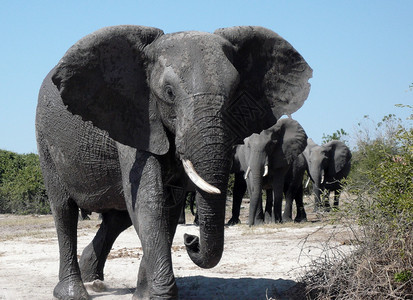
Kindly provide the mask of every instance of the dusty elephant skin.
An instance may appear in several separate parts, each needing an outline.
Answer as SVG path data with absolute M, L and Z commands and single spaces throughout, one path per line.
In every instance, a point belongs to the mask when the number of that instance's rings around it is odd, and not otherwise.
M 350 149 L 341 141 L 334 140 L 320 146 L 314 143 L 312 139 L 308 139 L 308 144 L 303 154 L 306 160 L 308 168 L 308 173 L 313 183 L 313 192 L 315 196 L 315 211 L 323 207 L 328 210 L 330 209 L 329 196 L 330 191 L 334 191 L 334 207 L 338 208 L 340 195 L 342 186 L 341 180 L 347 177 L 350 171 L 351 165 L 351 159 L 352 155 Z M 322 204 L 321 197 L 325 193 L 323 202 Z
M 312 70 L 290 44 L 268 29 L 257 27 L 236 27 L 220 29 L 214 33 L 188 32 L 165 34 L 159 29 L 140 26 L 115 26 L 101 29 L 83 38 L 68 50 L 56 67 L 48 74 L 41 87 L 36 118 L 36 131 L 42 170 L 57 230 L 60 258 L 59 281 L 54 290 L 54 296 L 60 299 L 88 299 L 88 294 L 82 282 L 98 279 L 103 280 L 103 270 L 107 256 L 117 236 L 132 224 L 141 240 L 143 253 L 134 299 L 177 299 L 178 293 L 171 263 L 171 245 L 177 225 L 183 197 L 176 197 L 176 190 L 185 188 L 187 181 L 186 173 L 197 186 L 197 204 L 201 236 L 185 235 L 185 243 L 188 255 L 201 268 L 212 268 L 219 262 L 223 250 L 226 189 L 230 167 L 232 143 L 274 124 L 281 115 L 291 113 L 300 108 L 307 97 Z M 78 263 L 76 256 L 78 209 L 102 213 L 102 224 L 92 242 L 85 248 Z M 260 110 L 259 120 L 253 115 L 230 119 L 228 112 L 242 105 L 242 101 L 248 101 Z M 234 124 L 243 124 L 242 130 L 234 131 Z
M 284 184 L 284 179 L 293 162 L 303 151 L 307 144 L 307 136 L 304 130 L 298 122 L 292 119 L 282 119 L 270 128 L 264 130 L 259 134 L 255 133 L 245 139 L 243 144 L 236 147 L 234 156 L 233 171 L 235 173 L 233 209 L 233 215 L 227 224 L 232 225 L 238 223 L 240 210 L 241 201 L 247 188 L 250 196 L 249 221 L 250 226 L 265 223 L 272 223 L 276 222 L 287 221 L 286 217 L 291 215 L 291 205 L 287 204 L 284 217 L 281 215 Z M 263 211 L 262 200 L 262 191 L 263 187 L 267 192 L 267 198 L 265 212 Z

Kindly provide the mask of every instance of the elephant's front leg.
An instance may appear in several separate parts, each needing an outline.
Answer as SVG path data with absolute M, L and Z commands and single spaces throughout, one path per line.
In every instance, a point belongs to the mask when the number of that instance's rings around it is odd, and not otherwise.
M 141 241 L 143 250 L 143 255 L 138 276 L 137 288 L 133 298 L 138 299 L 176 299 L 178 295 L 177 288 L 172 268 L 171 251 L 171 246 L 176 227 L 179 216 L 179 212 L 173 215 L 174 220 L 170 220 L 170 209 L 166 208 L 166 204 L 167 198 L 164 192 L 161 165 L 158 159 L 151 154 L 144 152 L 140 153 L 135 151 L 135 160 L 130 152 L 128 156 L 126 151 L 127 158 L 123 152 L 122 154 L 121 165 L 126 202 L 132 221 Z
M 330 194 L 330 190 L 327 188 L 325 188 L 322 194 L 323 198 L 324 209 L 327 213 L 328 212 L 331 210 L 329 199 Z
M 284 222 L 291 222 L 292 220 L 292 204 L 294 199 L 293 192 L 291 189 L 287 189 L 289 190 L 285 193 L 285 206 L 282 218 Z
M 231 226 L 234 225 L 241 223 L 240 218 L 239 220 L 240 214 L 240 210 L 243 198 L 247 189 L 247 185 L 244 178 L 243 177 L 243 173 L 235 173 L 234 176 L 233 198 L 232 211 L 232 216 L 230 220 L 229 220 L 227 224 Z
M 272 218 L 273 202 L 273 193 L 272 189 L 266 189 L 266 201 L 264 219 L 265 223 L 270 223 L 273 221 Z
M 334 209 L 338 209 L 339 204 L 339 200 L 341 192 L 341 189 L 336 189 L 338 190 L 334 190 Z
M 295 195 L 295 199 L 297 211 L 297 213 L 296 217 L 294 221 L 297 222 L 306 222 L 307 220 L 307 218 L 304 206 L 303 197 L 303 186 L 304 185 L 300 184 L 296 191 Z
M 277 223 L 281 223 L 282 221 L 282 208 L 283 192 L 284 180 L 284 176 L 277 176 L 273 182 L 272 187 L 273 185 L 273 199 L 274 203 L 272 216 L 273 222 Z
M 314 212 L 318 212 L 321 208 L 322 210 L 321 199 L 322 191 L 320 187 L 319 187 L 314 183 L 313 187 L 314 201 Z

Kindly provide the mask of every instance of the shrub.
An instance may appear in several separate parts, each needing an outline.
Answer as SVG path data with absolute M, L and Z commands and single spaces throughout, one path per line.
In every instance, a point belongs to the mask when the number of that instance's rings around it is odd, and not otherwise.
M 50 209 L 41 173 L 38 155 L 34 154 L 18 154 L 0 149 L 0 213 L 31 214 L 31 213 L 40 214 L 50 213 Z
M 413 299 L 413 280 L 412 275 L 413 263 L 413 130 L 411 126 L 404 125 L 395 115 L 389 115 L 376 125 L 377 134 L 373 137 L 361 131 L 357 143 L 357 149 L 353 153 L 353 168 L 347 183 L 347 189 L 352 192 L 356 199 L 347 207 L 343 207 L 336 215 L 343 218 L 354 233 L 355 250 L 344 258 L 336 259 L 324 259 L 321 263 L 317 263 L 303 276 L 302 281 L 307 299 Z

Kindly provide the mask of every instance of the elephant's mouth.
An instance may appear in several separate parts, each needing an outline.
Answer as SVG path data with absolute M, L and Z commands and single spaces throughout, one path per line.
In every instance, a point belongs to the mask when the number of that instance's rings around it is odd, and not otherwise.
M 196 171 L 193 165 L 190 160 L 184 159 L 182 161 L 184 169 L 186 173 L 190 179 L 197 187 L 206 192 L 210 194 L 221 194 L 221 191 L 217 188 L 205 181 Z

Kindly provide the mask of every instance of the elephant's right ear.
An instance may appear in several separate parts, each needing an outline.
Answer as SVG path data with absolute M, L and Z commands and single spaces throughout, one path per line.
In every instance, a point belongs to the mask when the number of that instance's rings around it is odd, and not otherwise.
M 310 85 L 308 81 L 312 76 L 312 69 L 298 52 L 294 49 L 290 43 L 274 32 L 266 28 L 254 26 L 239 26 L 235 27 L 217 29 L 214 33 L 222 36 L 234 45 L 235 50 L 234 65 L 240 74 L 239 92 L 247 92 L 254 99 L 258 108 L 270 107 L 274 116 L 278 119 L 283 115 L 289 115 L 296 111 L 302 106 L 308 95 L 310 90 Z
M 91 121 L 95 126 L 107 131 L 112 138 L 120 143 L 156 154 L 163 154 L 168 151 L 169 145 L 167 137 L 154 103 L 150 102 L 149 89 L 146 76 L 146 63 L 143 49 L 164 33 L 160 30 L 155 28 L 127 25 L 129 26 L 116 26 L 103 28 L 81 39 L 68 50 L 55 69 L 52 80 L 59 90 L 63 102 L 72 113 L 79 115 L 86 121 Z
M 349 162 L 352 156 L 350 149 L 342 142 L 340 141 L 333 140 L 323 145 L 323 149 L 324 148 L 328 151 L 330 160 L 329 165 L 329 170 L 330 174 L 335 174 L 339 172 L 344 169 L 344 168 Z
M 268 129 L 263 131 L 260 135 L 271 135 L 271 140 L 276 141 L 276 154 L 277 160 L 285 162 L 288 164 L 290 164 L 303 152 L 307 145 L 307 136 L 305 131 L 302 127 L 297 121 L 290 118 L 284 118 L 286 119 L 281 119 L 274 125 Z

